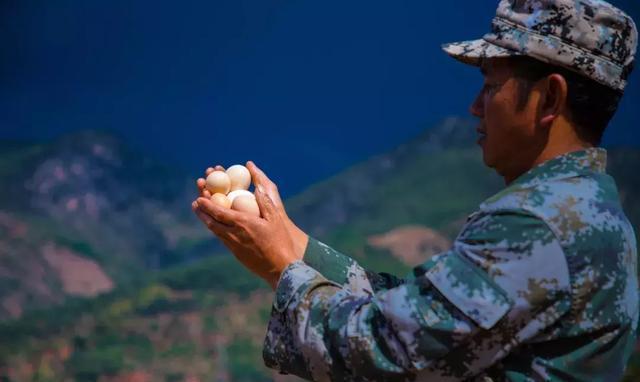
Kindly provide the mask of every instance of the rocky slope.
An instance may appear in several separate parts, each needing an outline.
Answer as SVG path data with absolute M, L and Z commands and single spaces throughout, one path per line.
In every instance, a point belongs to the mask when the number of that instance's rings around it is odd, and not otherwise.
M 85 131 L 64 136 L 50 143 L 0 142 L 0 282 L 0 319 L 19 316 L 33 306 L 41 307 L 61 303 L 69 296 L 92 296 L 111 290 L 115 284 L 130 282 L 142 271 L 162 268 L 196 259 L 215 251 L 214 241 L 203 231 L 188 207 L 194 193 L 193 180 L 184 173 L 129 149 L 123 141 L 109 133 L 97 131 Z

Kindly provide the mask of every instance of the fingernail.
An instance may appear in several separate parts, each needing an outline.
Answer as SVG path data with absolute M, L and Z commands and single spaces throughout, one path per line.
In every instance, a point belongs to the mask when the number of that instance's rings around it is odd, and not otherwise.
M 264 189 L 263 189 L 262 185 L 258 185 L 256 188 L 258 192 L 263 193 L 264 193 Z

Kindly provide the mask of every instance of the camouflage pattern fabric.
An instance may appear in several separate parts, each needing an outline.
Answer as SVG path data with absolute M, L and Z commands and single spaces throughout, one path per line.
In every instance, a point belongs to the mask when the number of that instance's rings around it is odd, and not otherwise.
M 638 37 L 636 25 L 628 15 L 605 1 L 597 0 L 502 0 L 499 4 L 496 15 L 492 22 L 492 30 L 481 39 L 448 44 L 443 45 L 443 49 L 452 56 L 467 64 L 478 65 L 481 58 L 525 55 L 572 70 L 612 88 L 622 91 L 626 85 L 626 79 L 632 70 Z
M 368 272 L 354 260 L 311 238 L 303 262 L 295 262 L 284 271 L 278 284 L 263 350 L 264 360 L 268 367 L 316 381 L 618 381 L 635 344 L 638 319 L 637 245 L 632 227 L 623 212 L 614 180 L 605 173 L 606 151 L 601 148 L 590 148 L 565 154 L 534 167 L 503 190 L 485 201 L 470 215 L 451 248 L 416 267 L 404 278 Z

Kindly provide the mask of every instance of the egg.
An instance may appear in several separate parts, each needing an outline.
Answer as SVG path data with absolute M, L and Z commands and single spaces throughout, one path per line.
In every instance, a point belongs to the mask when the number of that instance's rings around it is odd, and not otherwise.
M 228 175 L 223 171 L 214 171 L 206 177 L 206 186 L 207 190 L 213 194 L 217 193 L 226 194 L 230 191 L 231 181 Z
M 234 165 L 228 168 L 226 172 L 230 179 L 231 183 L 230 191 L 239 190 L 248 190 L 250 186 L 251 182 L 251 175 L 248 169 L 245 166 L 237 164 L 239 165 Z
M 240 195 L 235 198 L 232 204 L 232 209 L 250 214 L 260 218 L 260 210 L 255 197 L 251 196 L 244 195 Z
M 251 192 L 246 190 L 234 190 L 236 191 L 231 191 L 227 196 L 227 198 L 231 201 L 232 205 L 235 199 L 236 198 L 240 196 L 246 196 L 251 197 L 255 199 L 255 195 Z
M 225 208 L 230 208 L 232 203 L 226 195 L 221 193 L 216 193 L 212 195 L 210 199 L 213 203 Z

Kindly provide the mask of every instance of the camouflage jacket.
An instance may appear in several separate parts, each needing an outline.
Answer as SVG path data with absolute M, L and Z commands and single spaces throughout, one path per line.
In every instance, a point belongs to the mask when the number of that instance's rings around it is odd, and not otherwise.
M 486 200 L 467 220 L 451 248 L 417 267 L 405 278 L 368 272 L 350 258 L 311 238 L 303 262 L 294 262 L 283 273 L 277 287 L 263 352 L 267 366 L 308 379 L 323 381 L 455 381 L 463 380 L 496 381 L 619 381 L 634 346 L 638 317 L 637 250 L 633 229 L 623 212 L 614 180 L 605 173 L 606 151 L 601 148 L 591 148 L 559 156 L 532 168 L 499 193 Z

